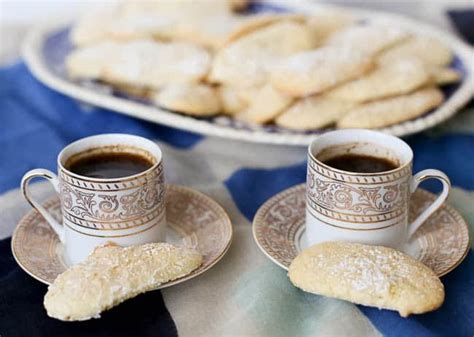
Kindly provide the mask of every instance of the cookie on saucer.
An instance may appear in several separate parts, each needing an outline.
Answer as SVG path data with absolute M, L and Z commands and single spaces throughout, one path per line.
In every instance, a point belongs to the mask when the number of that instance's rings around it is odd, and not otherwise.
M 43 302 L 49 316 L 64 321 L 78 321 L 101 317 L 100 313 L 144 292 L 154 289 L 164 283 L 185 276 L 202 264 L 202 256 L 193 250 L 181 247 L 177 247 L 167 243 L 152 243 L 124 248 L 113 244 L 96 248 L 85 261 L 70 268 L 58 276 L 49 288 Z
M 403 318 L 413 314 L 419 314 L 435 310 L 441 306 L 445 296 L 443 284 L 430 268 L 407 255 L 391 248 L 344 242 L 325 242 L 311 247 L 303 251 L 294 259 L 289 268 L 289 278 L 295 286 L 305 291 L 316 294 L 345 300 L 359 304 L 398 311 Z

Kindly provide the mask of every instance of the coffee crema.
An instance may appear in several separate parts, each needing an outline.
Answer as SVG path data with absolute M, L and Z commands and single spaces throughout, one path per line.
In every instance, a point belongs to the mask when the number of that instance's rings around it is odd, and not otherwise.
M 359 154 L 354 154 L 348 153 L 336 156 L 323 161 L 323 163 L 331 167 L 336 169 L 350 172 L 363 173 L 376 173 L 388 171 L 395 169 L 399 166 L 389 159 Z
M 122 151 L 112 151 L 108 152 L 105 150 L 103 151 L 92 151 L 89 153 L 74 156 L 66 162 L 65 168 L 78 175 L 93 178 L 104 179 L 121 178 L 134 175 L 146 171 L 154 165 L 153 161 L 143 155 L 137 153 Z

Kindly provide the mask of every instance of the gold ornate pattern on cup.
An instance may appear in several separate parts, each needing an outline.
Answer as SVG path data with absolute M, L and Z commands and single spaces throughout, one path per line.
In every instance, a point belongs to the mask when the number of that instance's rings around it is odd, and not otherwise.
M 156 219 L 158 215 L 163 214 L 164 206 L 162 206 L 140 218 L 132 221 L 100 222 L 102 221 L 86 221 L 75 215 L 65 212 L 63 214 L 64 219 L 74 225 L 85 228 L 95 230 L 119 230 L 128 229 L 144 225 Z
M 72 230 L 83 235 L 94 237 L 109 238 L 118 238 L 131 236 L 147 231 L 152 228 L 159 224 L 165 214 L 163 211 L 160 216 L 156 219 L 148 226 L 141 226 L 134 231 L 121 234 L 110 234 L 109 229 L 107 234 L 100 234 L 105 231 L 100 231 L 93 233 L 84 231 L 72 225 L 66 221 L 62 223 Z
M 286 190 L 276 195 L 263 204 L 256 214 L 253 223 L 253 232 L 255 241 L 260 248 L 270 259 L 286 270 L 291 262 L 297 255 L 300 249 L 305 225 L 305 185 L 301 184 Z M 438 276 L 442 276 L 450 272 L 462 262 L 469 250 L 469 234 L 467 224 L 460 214 L 450 206 L 445 204 L 429 218 L 416 233 L 412 243 L 420 249 L 417 259 L 433 269 Z M 433 202 L 435 195 L 419 188 L 413 195 L 410 204 L 409 217 L 410 221 L 422 212 L 425 207 Z
M 97 230 L 110 230 L 127 229 L 143 225 L 160 215 L 164 210 L 164 176 L 162 167 L 160 163 L 156 168 L 142 176 L 138 176 L 122 185 L 100 182 L 93 182 L 85 187 L 73 184 L 71 178 L 61 170 L 60 197 L 63 204 L 65 219 L 71 224 L 86 228 Z M 112 189 L 121 187 L 126 188 L 126 194 L 120 193 L 124 190 Z M 144 181 L 139 180 L 146 176 Z
M 328 210 L 316 204 L 312 200 L 308 199 L 308 203 L 311 208 L 312 213 L 315 217 L 319 217 L 319 215 L 338 221 L 342 221 L 350 223 L 365 224 L 373 224 L 377 222 L 384 222 L 395 219 L 399 217 L 404 215 L 403 209 L 398 209 L 388 214 L 368 215 L 364 216 L 347 214 L 342 213 L 338 211 L 334 211 Z
M 173 233 L 170 237 L 177 237 L 177 241 L 172 243 L 197 249 L 203 256 L 203 264 L 190 274 L 182 278 L 161 285 L 157 289 L 172 286 L 197 276 L 209 269 L 221 259 L 229 248 L 232 238 L 232 227 L 229 217 L 223 208 L 213 200 L 205 195 L 194 190 L 174 185 L 166 185 L 166 210 L 169 233 Z M 57 276 L 67 268 L 61 256 L 62 246 L 52 229 L 36 211 L 32 210 L 19 222 L 12 239 L 12 250 L 17 263 L 31 276 L 44 283 L 51 284 Z M 42 204 L 60 222 L 61 216 L 59 198 L 55 197 Z
M 387 213 L 400 207 L 406 199 L 407 184 L 407 180 L 400 182 L 398 181 L 391 184 L 367 187 L 354 186 L 350 184 L 321 179 L 310 172 L 309 173 L 307 179 L 308 195 L 312 200 L 328 209 L 332 209 L 345 210 L 363 214 L 378 213 Z
M 315 217 L 318 217 L 318 221 L 323 223 L 326 225 L 350 231 L 369 231 L 378 230 L 398 225 L 401 223 L 406 223 L 405 216 L 401 216 L 393 221 L 377 221 L 371 222 L 359 223 L 356 225 L 366 225 L 364 226 L 351 227 L 341 226 L 338 221 L 334 223 L 326 221 L 319 214 L 315 214 L 312 208 L 308 211 Z M 348 220 L 351 225 L 354 221 Z
M 406 201 L 408 186 L 408 179 L 400 178 L 398 181 L 388 184 L 366 187 L 368 186 L 355 186 L 351 184 L 322 179 L 311 172 L 308 172 L 307 181 L 308 197 L 315 203 L 327 209 L 342 211 L 352 215 L 356 213 L 364 215 L 369 214 L 387 214 L 400 208 Z
M 312 213 L 318 218 L 324 218 L 328 222 L 342 222 L 362 224 L 377 224 L 373 227 L 387 226 L 387 222 L 393 221 L 406 214 L 403 209 L 408 197 L 408 181 L 411 170 L 409 165 L 396 172 L 406 172 L 407 174 L 399 176 L 397 180 L 381 178 L 387 175 L 393 175 L 397 173 L 380 173 L 376 176 L 367 178 L 367 182 L 372 178 L 380 177 L 384 182 L 368 183 L 360 183 L 344 182 L 339 179 L 327 178 L 309 166 L 307 174 L 306 194 L 309 207 L 311 207 Z
M 115 191 L 109 194 L 103 194 L 106 192 L 85 192 L 76 188 L 72 188 L 66 183 L 61 183 L 61 199 L 65 209 L 70 214 L 80 217 L 85 220 L 96 221 L 105 223 L 109 222 L 124 221 L 131 221 L 136 220 L 155 210 L 162 203 L 164 196 L 164 191 L 161 187 L 163 182 L 155 180 L 132 191 L 127 194 L 119 196 Z

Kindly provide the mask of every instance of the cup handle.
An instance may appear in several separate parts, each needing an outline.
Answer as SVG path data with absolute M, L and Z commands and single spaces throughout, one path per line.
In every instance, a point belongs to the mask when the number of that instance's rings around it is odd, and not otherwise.
M 408 227 L 408 237 L 410 238 L 427 219 L 444 203 L 447 198 L 450 191 L 451 185 L 449 178 L 442 172 L 438 170 L 434 169 L 427 169 L 419 172 L 412 177 L 410 183 L 410 194 L 414 193 L 417 188 L 418 188 L 419 184 L 425 180 L 433 178 L 438 180 L 442 182 L 443 186 L 443 190 L 432 204 L 419 215 Z
M 25 174 L 22 179 L 21 184 L 21 189 L 23 194 L 25 198 L 31 205 L 34 208 L 42 215 L 56 233 L 63 244 L 64 242 L 64 230 L 63 226 L 54 219 L 52 215 L 47 212 L 45 208 L 38 203 L 32 199 L 29 190 L 29 181 L 34 178 L 39 177 L 47 179 L 53 186 L 57 193 L 59 193 L 59 181 L 56 175 L 50 171 L 45 169 L 33 169 Z

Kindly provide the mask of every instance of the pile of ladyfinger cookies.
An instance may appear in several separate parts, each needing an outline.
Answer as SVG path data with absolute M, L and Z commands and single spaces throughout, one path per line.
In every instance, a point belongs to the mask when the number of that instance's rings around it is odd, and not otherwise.
M 86 15 L 71 29 L 70 38 L 75 47 L 65 60 L 69 76 L 76 80 L 92 80 L 106 83 L 123 92 L 144 98 L 161 108 L 196 117 L 207 117 L 221 114 L 253 124 L 275 124 L 283 128 L 304 131 L 328 127 L 347 128 L 381 128 L 416 118 L 442 104 L 444 97 L 439 87 L 460 81 L 461 73 L 449 67 L 453 59 L 451 50 L 435 38 L 413 34 L 397 26 L 390 26 L 382 22 L 357 20 L 349 11 L 321 9 L 306 13 L 264 14 L 245 14 L 247 1 L 151 1 L 145 2 L 128 0 L 115 7 L 108 7 Z

